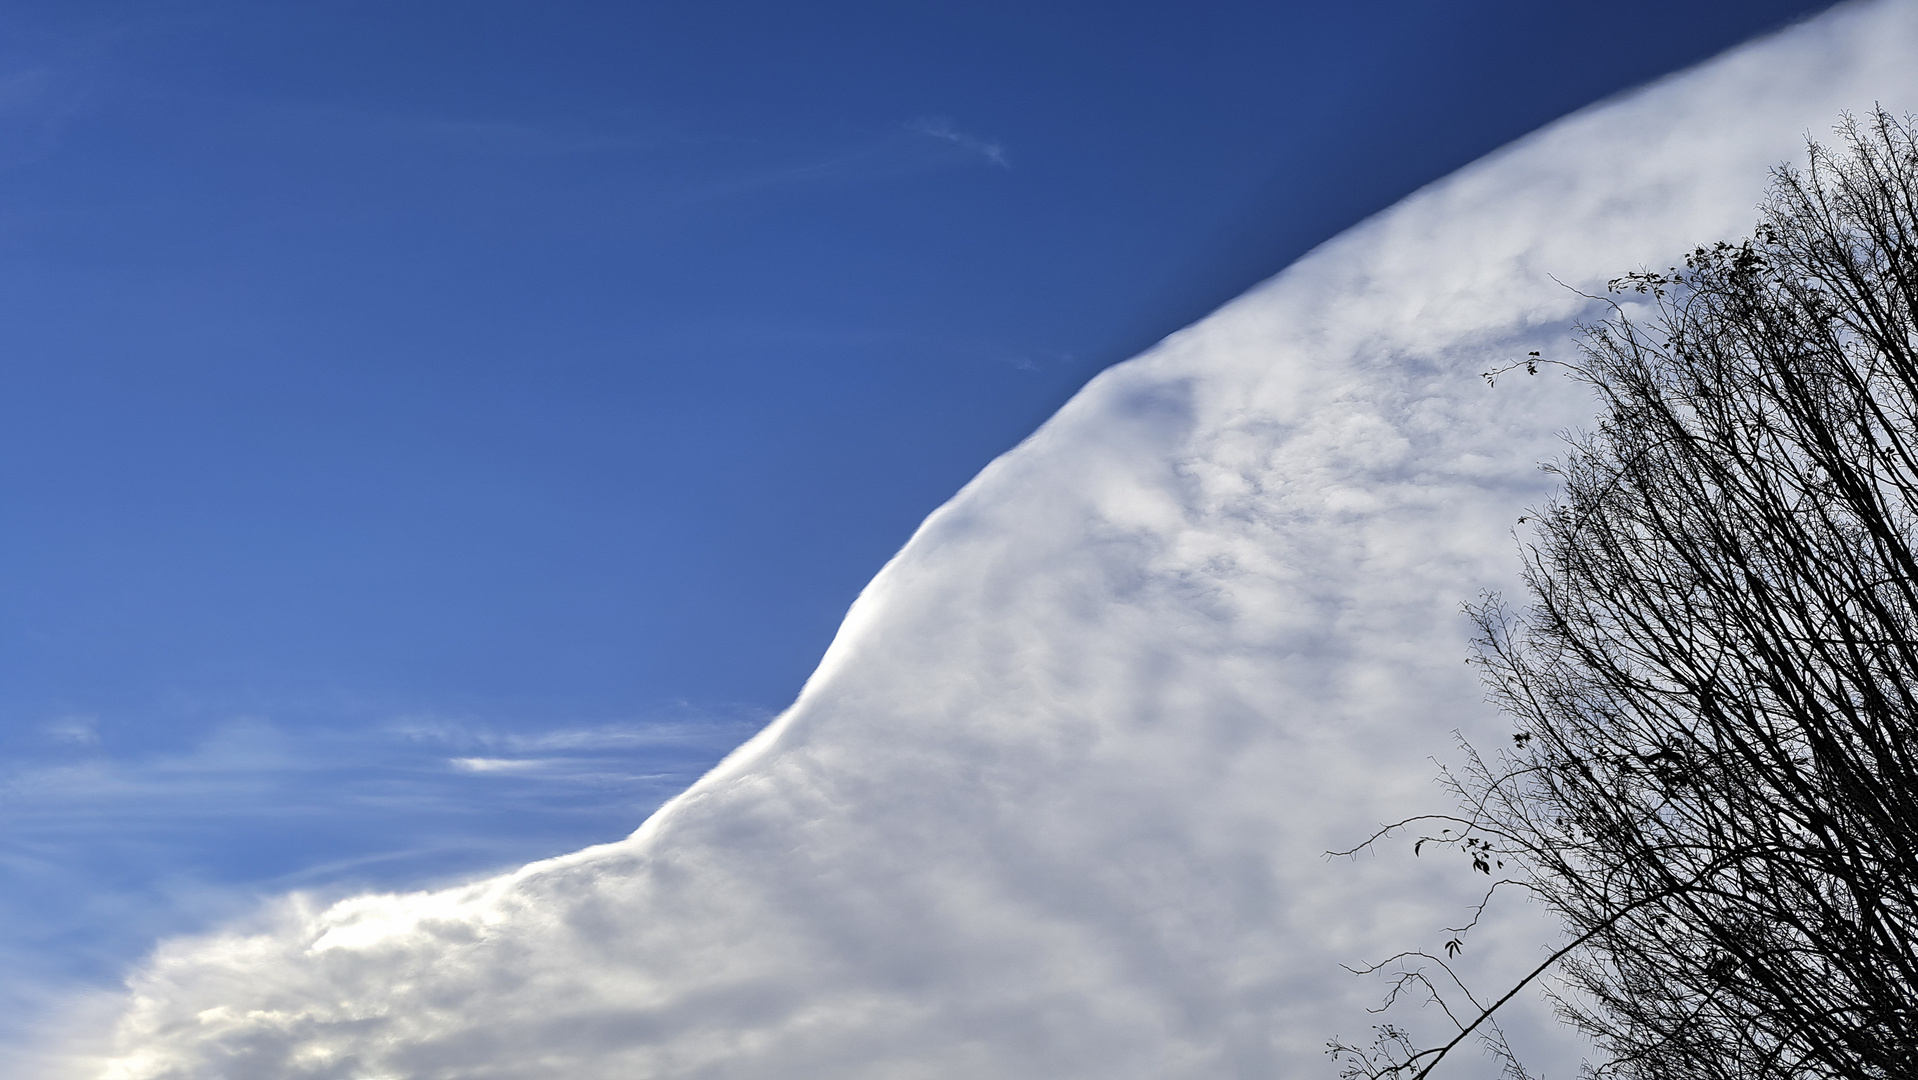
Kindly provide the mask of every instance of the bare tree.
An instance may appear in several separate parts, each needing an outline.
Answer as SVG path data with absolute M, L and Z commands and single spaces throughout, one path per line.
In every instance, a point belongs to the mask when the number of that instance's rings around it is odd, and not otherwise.
M 1910 1077 L 1918 1074 L 1918 129 L 1878 111 L 1864 125 L 1846 118 L 1836 151 L 1813 145 L 1806 170 L 1778 169 L 1755 234 L 1744 242 L 1699 248 L 1668 273 L 1635 272 L 1610 284 L 1614 294 L 1647 302 L 1652 314 L 1635 322 L 1618 303 L 1610 320 L 1585 329 L 1582 358 L 1559 365 L 1596 391 L 1601 419 L 1559 462 L 1563 485 L 1522 550 L 1531 604 L 1516 613 L 1493 597 L 1472 611 L 1481 632 L 1478 657 L 1493 699 L 1518 725 L 1511 746 L 1492 756 L 1473 755 L 1452 781 L 1465 806 L 1438 838 L 1462 845 L 1487 872 L 1498 864 L 1564 922 L 1567 944 L 1523 982 L 1547 976 L 1564 1019 L 1593 1037 L 1606 1058 L 1594 1071 L 1632 1080 Z M 1426 1046 L 1387 1025 L 1371 1047 L 1333 1046 L 1349 1076 L 1422 1077 L 1470 1036 L 1490 1034 L 1500 1000 L 1484 1004 L 1451 988 L 1456 1038 Z M 1436 990 L 1425 968 L 1401 968 L 1400 984 Z

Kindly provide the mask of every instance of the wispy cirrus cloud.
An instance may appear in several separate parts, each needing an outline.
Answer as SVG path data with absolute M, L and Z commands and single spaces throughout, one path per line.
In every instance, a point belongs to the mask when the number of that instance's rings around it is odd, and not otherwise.
M 9 27 L 10 32 L 0 43 L 0 167 L 10 167 L 41 158 L 58 148 L 66 129 L 77 121 L 106 107 L 127 90 L 127 81 L 119 68 L 119 48 L 148 29 L 151 14 L 119 12 L 88 20 L 82 30 L 70 27 L 53 33 L 44 28 Z
M 1003 144 L 978 138 L 963 132 L 954 127 L 950 120 L 942 117 L 929 116 L 915 119 L 907 125 L 908 130 L 936 139 L 942 140 L 980 157 L 1001 168 L 1010 169 L 1011 164 Z
M 1012 168 L 1004 145 L 967 135 L 940 118 L 920 118 L 906 123 L 894 132 L 878 135 L 867 142 L 820 155 L 738 171 L 699 190 L 702 197 L 742 193 L 757 189 L 809 184 L 855 184 L 888 181 L 982 162 L 1004 169 Z
M 523 730 L 442 717 L 409 717 L 392 723 L 385 730 L 400 738 L 417 743 L 435 743 L 451 747 L 484 747 L 523 753 L 559 750 L 609 750 L 710 744 L 731 737 L 735 742 L 761 727 L 772 717 L 760 709 L 700 710 L 680 706 L 692 715 L 682 718 Z

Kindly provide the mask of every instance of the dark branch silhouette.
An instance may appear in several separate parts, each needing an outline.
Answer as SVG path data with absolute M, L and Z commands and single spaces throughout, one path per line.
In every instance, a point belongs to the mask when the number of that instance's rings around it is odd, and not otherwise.
M 1888 1080 L 1918 1071 L 1918 130 L 1880 111 L 1862 125 L 1846 118 L 1837 151 L 1812 145 L 1805 170 L 1780 168 L 1751 238 L 1694 249 L 1682 267 L 1628 274 L 1609 285 L 1649 305 L 1653 317 L 1635 323 L 1616 302 L 1609 320 L 1585 328 L 1582 358 L 1556 364 L 1596 392 L 1601 419 L 1558 462 L 1562 492 L 1529 518 L 1537 531 L 1521 549 L 1531 604 L 1516 613 L 1494 596 L 1472 609 L 1490 698 L 1518 724 L 1511 746 L 1446 778 L 1464 808 L 1436 838 L 1466 851 L 1480 870 L 1497 861 L 1564 923 L 1567 943 L 1500 997 L 1454 1016 L 1455 1034 L 1428 1047 L 1388 1024 L 1371 1046 L 1331 1045 L 1349 1077 L 1421 1079 L 1493 1019 L 1518 990 L 1549 976 L 1561 1017 L 1591 1037 L 1605 1057 L 1590 1071 L 1627 1080 Z M 1430 979 L 1401 976 L 1392 994 L 1415 984 L 1433 998 L 1445 997 Z M 1491 1042 L 1513 1076 L 1524 1073 L 1494 1028 Z M 1548 363 L 1536 354 L 1485 377 Z

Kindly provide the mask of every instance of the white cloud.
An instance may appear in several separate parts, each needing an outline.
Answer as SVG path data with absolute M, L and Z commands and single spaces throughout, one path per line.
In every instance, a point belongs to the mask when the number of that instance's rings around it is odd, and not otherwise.
M 957 130 L 948 119 L 937 117 L 921 117 L 907 125 L 909 131 L 949 142 L 960 148 L 977 155 L 1002 168 L 1010 169 L 1011 165 L 1005 147 L 1000 143 L 980 139 Z
M 949 122 L 938 118 L 920 118 L 904 125 L 890 135 L 824 155 L 815 155 L 767 166 L 756 166 L 715 180 L 684 196 L 688 200 L 731 197 L 757 191 L 791 186 L 864 184 L 891 181 L 981 161 L 1010 170 L 1010 161 L 1004 146 L 957 131 Z
M 1140 358 L 1107 372 L 933 516 L 865 591 L 796 706 L 629 838 L 448 891 L 359 897 L 326 907 L 294 896 L 227 933 L 167 942 L 133 975 L 115 1023 L 89 1025 L 57 1074 L 124 1080 L 407 1077 L 1044 1078 L 1303 1077 L 1325 1075 L 1324 1038 L 1362 1034 L 1377 987 L 1338 969 L 1433 937 L 1466 904 L 1471 883 L 1451 864 L 1395 849 L 1351 863 L 1324 860 L 1381 821 L 1435 804 L 1429 755 L 1447 755 L 1451 730 L 1498 737 L 1468 669 L 1459 601 L 1510 582 L 1513 521 L 1545 488 L 1535 465 L 1586 407 L 1574 388 L 1543 376 L 1486 387 L 1475 372 L 1534 348 L 1562 354 L 1586 302 L 1548 276 L 1588 290 L 1616 272 L 1749 227 L 1766 171 L 1847 108 L 1918 108 L 1918 4 L 1850 7 L 1644 92 L 1565 121 L 1413 197 Z M 1467 957 L 1489 975 L 1530 965 L 1545 930 L 1521 919 L 1471 941 Z M 1564 1073 L 1569 1053 L 1534 1013 L 1513 1032 Z
M 739 732 L 741 737 L 762 727 L 771 716 L 754 709 L 733 708 L 724 713 L 699 712 L 696 719 L 646 721 L 559 728 L 534 732 L 503 730 L 442 718 L 410 718 L 389 727 L 391 734 L 416 742 L 431 742 L 451 746 L 488 748 L 517 753 L 559 751 L 633 750 L 662 747 L 711 744 L 715 731 Z
M 62 743 L 85 745 L 97 745 L 100 741 L 97 726 L 97 717 L 74 715 L 60 717 L 44 725 L 43 731 L 52 740 Z
M 551 765 L 550 759 L 513 759 L 474 757 L 449 758 L 450 764 L 458 770 L 481 773 L 536 771 Z

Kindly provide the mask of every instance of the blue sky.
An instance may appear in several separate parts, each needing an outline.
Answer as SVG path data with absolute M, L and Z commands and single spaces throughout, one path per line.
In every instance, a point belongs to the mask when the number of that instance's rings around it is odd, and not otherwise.
M 618 836 L 793 698 L 855 594 L 923 517 L 1099 371 L 1193 320 L 1364 216 L 1551 119 L 1827 5 L 1761 1 L 1672 3 L 1645 17 L 1604 6 L 1510 2 L 1305 4 L 85 3 L 0 3 L 0 876 L 0 961 L 44 981 L 106 979 L 155 937 L 236 912 L 254 891 L 406 884 L 484 870 Z

